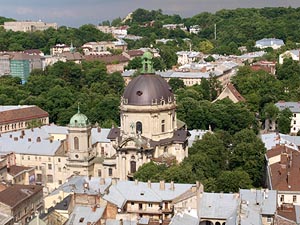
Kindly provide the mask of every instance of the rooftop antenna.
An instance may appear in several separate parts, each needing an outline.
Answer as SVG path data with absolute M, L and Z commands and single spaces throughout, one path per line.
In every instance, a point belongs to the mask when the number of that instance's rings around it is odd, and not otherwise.
M 215 23 L 214 25 L 214 35 L 215 41 L 217 38 L 217 27 Z

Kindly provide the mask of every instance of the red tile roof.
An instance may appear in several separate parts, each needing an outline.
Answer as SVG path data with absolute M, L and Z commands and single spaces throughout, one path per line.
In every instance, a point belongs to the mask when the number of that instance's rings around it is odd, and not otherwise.
M 104 62 L 106 64 L 112 64 L 117 63 L 128 62 L 129 60 L 129 59 L 122 55 L 111 55 L 107 56 L 91 55 L 87 55 L 86 57 L 85 55 L 85 58 L 87 61 L 91 61 L 95 60 Z
M 267 152 L 267 157 L 270 158 L 276 156 L 276 155 L 280 156 L 279 162 L 274 163 L 271 165 L 269 165 L 270 177 L 271 177 L 272 189 L 280 191 L 300 191 L 300 175 L 299 177 L 300 169 L 300 152 L 286 147 L 287 146 L 276 146 L 272 154 L 273 149 Z
M 224 88 L 224 91 L 227 87 L 229 91 L 233 94 L 236 99 L 240 102 L 242 101 L 242 102 L 246 101 L 245 99 L 237 90 L 233 85 L 232 83 L 228 83 L 225 89 Z
M 27 107 L 16 109 L 11 110 L 3 111 L 0 112 L 0 125 L 5 124 L 17 122 L 26 121 L 34 119 L 42 118 L 47 117 L 49 116 L 48 112 L 47 112 L 36 106 L 29 106 L 31 107 Z
M 23 171 L 26 171 L 34 168 L 30 167 L 20 166 L 13 165 L 8 168 L 8 173 L 13 176 L 17 175 L 18 174 Z
M 43 188 L 42 186 L 36 185 L 18 185 L 16 184 L 10 187 L 9 187 L 1 192 L 0 193 L 0 202 L 7 205 L 11 207 L 14 207 L 26 199 L 31 197 L 39 192 L 42 192 Z

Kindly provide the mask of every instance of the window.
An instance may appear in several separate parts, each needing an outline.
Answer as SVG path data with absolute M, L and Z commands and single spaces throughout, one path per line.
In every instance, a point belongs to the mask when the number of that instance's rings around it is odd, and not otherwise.
M 136 171 L 136 162 L 135 161 L 131 161 L 130 164 L 130 171 L 131 173 L 135 173 Z
M 134 205 L 134 202 L 131 202 L 131 205 Z
M 152 203 L 150 203 L 149 202 L 148 207 L 152 207 Z
M 272 217 L 268 216 L 267 218 L 267 222 L 270 223 L 272 222 Z
M 101 156 L 105 155 L 104 154 L 104 147 L 101 147 Z
M 296 120 L 294 120 L 294 124 L 296 124 Z
M 101 177 L 102 173 L 100 168 L 98 171 L 98 177 Z
M 113 172 L 112 168 L 109 168 L 108 171 L 108 175 L 111 176 L 112 176 L 112 172 Z
M 58 162 L 61 162 L 61 160 L 62 159 L 58 158 Z
M 165 132 L 165 120 L 162 120 L 161 123 L 161 132 Z
M 296 113 L 294 113 L 293 116 L 296 117 Z
M 78 137 L 74 137 L 74 149 L 78 150 L 79 148 L 79 141 Z
M 297 202 L 297 196 L 295 195 L 293 195 L 293 202 Z
M 280 200 L 282 202 L 284 202 L 284 195 L 281 195 Z
M 49 163 L 51 160 L 51 158 L 49 156 L 48 159 Z
M 42 174 L 37 174 L 37 180 L 35 181 L 39 182 L 42 182 Z
M 30 160 L 30 156 L 28 156 L 28 160 Z
M 58 182 L 60 186 L 62 184 L 62 180 L 60 180 Z
M 139 120 L 137 123 L 136 121 L 136 133 L 138 133 L 142 134 L 142 124 Z
M 61 172 L 61 167 L 58 167 L 58 172 Z
M 52 170 L 52 164 L 48 164 L 48 169 L 51 170 Z
M 53 183 L 53 175 L 47 175 L 47 182 L 49 183 Z

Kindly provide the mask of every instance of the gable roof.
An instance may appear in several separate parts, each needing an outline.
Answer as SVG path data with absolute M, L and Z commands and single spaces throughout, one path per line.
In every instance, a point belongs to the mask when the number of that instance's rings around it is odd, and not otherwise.
M 22 121 L 26 121 L 39 118 L 48 117 L 49 115 L 48 113 L 37 106 L 33 105 L 25 105 L 23 106 L 0 106 L 0 125 L 3 124 L 18 122 Z
M 237 90 L 233 85 L 232 83 L 228 83 L 226 87 L 223 90 L 216 100 L 212 101 L 214 102 L 218 100 L 219 100 L 223 99 L 227 97 L 233 101 L 234 102 L 243 102 L 247 101 L 245 99 Z M 235 99 L 231 99 L 231 93 Z
M 31 197 L 39 192 L 42 192 L 43 188 L 42 186 L 36 185 L 22 185 L 16 184 L 0 192 L 0 202 L 11 207 L 15 207 L 16 206 L 20 203 L 26 199 Z

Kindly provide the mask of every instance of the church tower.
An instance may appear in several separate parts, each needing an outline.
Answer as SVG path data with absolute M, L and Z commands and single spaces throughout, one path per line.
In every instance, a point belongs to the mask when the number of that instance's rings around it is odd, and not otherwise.
M 108 137 L 112 140 L 117 151 L 116 164 L 118 174 L 121 179 L 131 179 L 135 171 L 142 165 L 152 160 L 161 163 L 170 163 L 176 160 L 180 162 L 188 155 L 187 144 L 188 133 L 185 128 L 177 125 L 176 110 L 176 104 L 175 97 L 169 84 L 160 76 L 155 74 L 152 61 L 153 57 L 150 52 L 145 52 L 142 58 L 142 63 L 143 67 L 141 71 L 142 74 L 132 80 L 128 85 L 125 90 L 121 100 L 120 111 L 121 111 L 120 118 L 121 127 L 112 129 Z
M 70 176 L 71 174 L 84 175 L 93 175 L 93 159 L 95 158 L 95 154 L 92 147 L 91 132 L 91 126 L 88 119 L 85 115 L 81 113 L 78 106 L 78 111 L 70 120 L 68 127 L 68 161 L 67 166 L 70 171 Z

